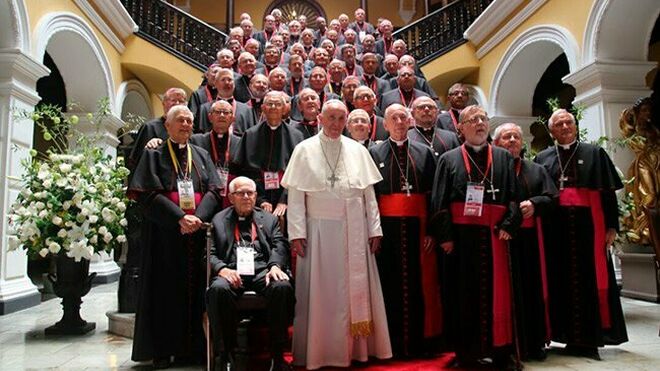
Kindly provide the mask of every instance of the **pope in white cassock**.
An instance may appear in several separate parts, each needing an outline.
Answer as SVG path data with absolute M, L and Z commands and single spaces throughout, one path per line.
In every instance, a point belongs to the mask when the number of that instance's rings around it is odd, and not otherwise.
M 366 361 L 370 355 L 381 359 L 392 357 L 383 297 L 374 253 L 379 249 L 382 235 L 378 207 L 373 185 L 382 179 L 366 148 L 357 142 L 342 135 L 347 117 L 347 107 L 339 100 L 327 101 L 318 117 L 323 129 L 320 133 L 298 144 L 294 150 L 281 184 L 288 189 L 288 233 L 294 250 L 298 255 L 296 267 L 296 302 L 293 339 L 294 364 L 314 369 L 326 366 L 349 367 L 352 360 Z

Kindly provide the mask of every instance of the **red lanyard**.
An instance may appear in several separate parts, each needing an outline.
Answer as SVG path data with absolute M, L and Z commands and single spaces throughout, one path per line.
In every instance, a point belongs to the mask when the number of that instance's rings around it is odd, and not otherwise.
M 205 86 L 206 97 L 207 95 L 207 101 L 210 102 L 211 102 L 215 99 L 212 96 L 211 92 L 208 85 Z
M 294 96 L 298 94 L 302 85 L 302 77 L 299 84 L 298 87 L 294 93 L 294 80 L 292 76 L 290 83 L 290 90 L 292 94 L 292 96 Z
M 376 77 L 374 76 L 372 76 L 372 82 L 368 84 L 368 85 L 373 92 L 377 94 L 378 94 L 377 90 Z M 363 80 L 366 84 L 366 76 L 363 75 Z
M 455 129 L 458 134 L 458 123 L 456 118 L 451 108 L 450 107 L 449 112 L 450 116 L 453 123 Z
M 212 131 L 210 134 L 211 145 L 212 149 L 214 164 L 218 164 L 219 160 L 219 156 L 217 152 L 216 141 L 216 134 Z M 228 166 L 230 158 L 230 146 L 232 131 L 230 126 L 228 133 L 226 133 L 227 137 L 227 146 L 225 152 L 225 160 L 223 165 L 226 167 Z
M 400 97 L 401 99 L 401 103 L 408 108 L 410 108 L 412 104 L 412 103 L 415 99 L 415 93 L 413 88 L 411 98 L 410 103 L 406 104 L 401 88 L 399 88 Z
M 255 223 L 253 221 L 251 224 L 251 243 L 252 243 L 256 240 L 257 236 Z M 243 240 L 242 239 L 239 232 L 238 224 L 237 222 L 234 229 L 234 233 L 235 241 Z
M 464 143 L 461 147 L 462 154 L 469 181 L 472 182 L 471 175 L 471 165 L 468 159 L 469 156 Z M 486 170 L 482 173 L 483 177 L 480 183 L 483 184 L 486 178 L 491 167 L 493 161 L 492 154 L 492 147 L 488 143 L 488 153 Z M 481 172 L 479 168 L 477 169 Z
M 372 127 L 371 140 L 375 142 L 377 127 L 376 115 L 373 115 L 372 118 Z

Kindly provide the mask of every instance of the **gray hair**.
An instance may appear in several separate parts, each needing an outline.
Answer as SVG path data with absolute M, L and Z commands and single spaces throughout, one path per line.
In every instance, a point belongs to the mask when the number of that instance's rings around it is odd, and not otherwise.
M 176 105 L 170 108 L 170 109 L 167 113 L 166 118 L 166 122 L 170 122 L 174 120 L 177 115 L 181 112 L 186 112 L 192 117 L 193 117 L 193 113 L 191 111 L 186 105 L 180 104 L 181 105 Z
M 523 136 L 523 132 L 521 127 L 518 125 L 514 123 L 504 123 L 496 127 L 493 133 L 493 139 L 494 141 L 499 140 L 499 139 L 504 131 L 510 129 L 514 129 L 518 131 L 521 137 Z
M 249 184 L 252 191 L 256 191 L 256 183 L 250 178 L 243 176 L 239 176 L 235 178 L 229 183 L 229 193 L 231 193 L 235 192 L 238 185 L 238 183 L 247 183 Z
M 575 118 L 573 114 L 567 110 L 562 108 L 558 109 L 554 110 L 552 114 L 548 120 L 548 127 L 551 128 L 553 124 L 557 117 L 557 116 L 565 114 L 569 116 L 570 117 L 573 124 L 577 124 Z
M 411 117 L 411 113 L 408 108 L 400 104 L 396 103 L 387 107 L 384 114 L 385 118 L 387 118 L 388 114 L 389 114 L 395 110 L 402 110 L 406 113 L 406 118 L 410 118 Z

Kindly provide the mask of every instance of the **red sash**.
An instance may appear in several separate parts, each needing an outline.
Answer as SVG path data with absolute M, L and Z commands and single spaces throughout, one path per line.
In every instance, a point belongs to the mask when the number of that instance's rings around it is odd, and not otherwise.
M 491 235 L 491 239 L 493 271 L 493 321 L 492 325 L 493 341 L 493 346 L 502 346 L 512 343 L 511 293 L 510 276 L 508 270 L 508 260 L 506 243 L 498 238 L 495 232 L 495 227 L 502 219 L 507 209 L 501 205 L 483 204 L 482 216 L 464 216 L 464 203 L 454 202 L 451 205 L 452 224 L 475 225 L 490 227 Z
M 165 196 L 173 202 L 178 206 L 179 204 L 179 195 L 177 191 L 173 191 L 175 192 L 171 192 L 165 193 Z M 195 192 L 194 196 L 195 200 L 195 205 L 198 206 L 202 200 L 203 194 L 199 192 Z M 192 215 L 194 214 L 196 209 L 184 209 L 183 211 L 188 215 Z
M 599 190 L 592 190 L 584 188 L 566 188 L 560 191 L 560 195 L 559 202 L 561 207 L 585 207 L 590 208 L 594 230 L 594 258 L 601 322 L 603 328 L 611 328 L 610 314 L 608 302 L 608 292 L 609 286 L 607 266 L 607 248 L 605 238 L 606 233 L 604 215 L 603 216 L 600 194 Z
M 549 299 L 547 281 L 547 273 L 545 257 L 545 251 L 544 242 L 541 219 L 539 217 L 533 218 L 532 217 L 524 219 L 520 227 L 523 228 L 536 228 L 539 252 L 540 265 L 544 305 L 546 332 L 546 340 L 548 343 L 551 339 L 551 328 L 549 314 Z
M 419 253 L 422 289 L 424 304 L 424 337 L 432 337 L 440 334 L 442 330 L 442 307 L 440 295 L 439 278 L 436 254 L 436 250 L 432 250 L 428 253 L 424 251 L 423 244 L 423 238 L 426 234 L 426 222 L 427 218 L 426 201 L 426 196 L 423 194 L 412 194 L 408 196 L 402 193 L 396 193 L 392 194 L 379 196 L 378 202 L 381 216 L 388 217 L 416 217 L 420 219 L 420 240 Z

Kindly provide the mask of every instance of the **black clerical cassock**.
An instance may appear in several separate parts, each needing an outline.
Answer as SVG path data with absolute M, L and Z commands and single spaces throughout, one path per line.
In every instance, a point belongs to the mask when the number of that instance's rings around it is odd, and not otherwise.
M 454 311 L 448 312 L 444 322 L 456 324 L 452 340 L 459 360 L 475 360 L 496 355 L 497 348 L 512 344 L 512 329 L 510 281 L 506 243 L 498 238 L 499 229 L 514 234 L 522 221 L 517 199 L 517 183 L 513 166 L 513 159 L 509 151 L 485 144 L 478 150 L 466 145 L 454 149 L 441 156 L 435 176 L 432 198 L 433 209 L 432 224 L 437 235 L 438 243 L 453 241 L 454 245 L 453 258 L 455 269 L 445 270 L 442 278 L 452 290 L 449 298 L 445 298 L 446 303 L 452 300 Z M 479 203 L 479 189 L 483 197 Z
M 151 139 L 158 138 L 166 140 L 169 136 L 165 127 L 165 116 L 150 120 L 142 125 L 139 130 L 127 162 L 128 169 L 131 171 L 131 178 L 139 162 L 146 145 Z
M 423 144 L 430 148 L 436 159 L 439 159 L 441 155 L 450 150 L 459 146 L 460 144 L 458 137 L 455 133 L 445 130 L 433 127 L 427 129 L 420 126 L 415 126 L 408 131 L 408 138 L 413 141 Z
M 435 158 L 428 148 L 420 144 L 406 140 L 398 144 L 390 139 L 371 147 L 369 151 L 384 180 L 375 185 L 379 206 L 384 236 L 377 260 L 385 302 L 392 349 L 395 355 L 402 356 L 418 355 L 426 350 L 424 340 L 438 336 L 442 329 L 440 293 L 436 254 L 435 250 L 425 252 L 423 245 L 428 215 L 427 211 L 435 168 Z
M 237 136 L 230 131 L 224 134 L 218 134 L 213 131 L 203 134 L 193 134 L 189 142 L 206 150 L 210 155 L 219 178 L 218 193 L 222 198 L 222 209 L 231 205 L 227 197 L 229 184 L 233 179 L 239 175 L 239 168 L 235 161 L 239 148 L 240 137 Z
M 523 219 L 520 229 L 514 239 L 510 241 L 514 283 L 516 298 L 516 310 L 520 349 L 524 358 L 530 357 L 543 358 L 542 350 L 550 340 L 550 325 L 545 253 L 542 224 L 542 218 L 548 214 L 556 203 L 558 192 L 547 172 L 543 167 L 528 160 L 516 158 L 514 164 L 519 186 L 519 201 L 529 200 L 534 206 L 534 215 L 528 218 Z
M 318 120 L 309 121 L 303 118 L 302 121 L 296 121 L 294 120 L 289 123 L 290 127 L 296 130 L 302 134 L 304 139 L 306 139 L 318 134 L 319 129 Z
M 205 84 L 196 89 L 192 94 L 188 103 L 188 107 L 195 117 L 198 113 L 200 108 L 204 103 L 211 102 L 215 101 L 217 95 L 217 91 L 215 87 Z
M 141 272 L 132 359 L 136 361 L 142 361 L 170 356 L 197 357 L 203 355 L 203 339 L 201 318 L 203 310 L 204 272 L 201 263 L 203 255 L 204 237 L 202 232 L 182 235 L 178 221 L 187 214 L 193 214 L 208 222 L 217 210 L 220 199 L 216 193 L 218 178 L 211 159 L 206 151 L 193 145 L 186 145 L 182 148 L 166 139 L 157 149 L 144 151 L 128 189 L 129 198 L 137 199 L 143 209 L 147 232 L 143 237 L 141 264 Z M 178 182 L 186 179 L 191 180 L 194 192 L 195 206 L 184 210 L 179 202 Z
M 287 124 L 281 123 L 277 128 L 273 129 L 265 121 L 247 130 L 242 138 L 236 161 L 239 165 L 242 173 L 250 177 L 256 182 L 258 195 L 257 200 L 257 207 L 264 202 L 271 203 L 274 209 L 278 202 L 287 204 L 287 192 L 280 184 L 285 169 L 295 146 L 304 139 L 301 133 L 293 129 Z
M 606 231 L 610 228 L 619 229 L 617 200 L 614 192 L 622 187 L 622 183 L 608 155 L 602 148 L 587 143 L 575 142 L 569 146 L 553 146 L 538 154 L 535 161 L 544 166 L 560 190 L 559 205 L 543 226 L 547 240 L 548 275 L 551 303 L 552 338 L 556 341 L 569 344 L 594 347 L 619 344 L 627 341 L 627 334 L 617 286 L 605 240 Z
M 233 133 L 240 137 L 246 130 L 255 125 L 256 121 L 253 111 L 244 103 L 242 103 L 233 99 L 226 100 L 231 104 L 234 115 L 234 122 L 232 125 Z M 194 117 L 194 133 L 206 133 L 212 129 L 212 124 L 208 118 L 208 115 L 211 109 L 212 102 L 207 102 L 200 106 L 199 114 Z

